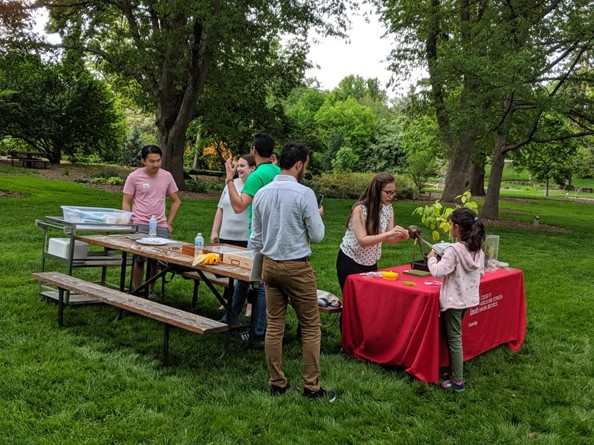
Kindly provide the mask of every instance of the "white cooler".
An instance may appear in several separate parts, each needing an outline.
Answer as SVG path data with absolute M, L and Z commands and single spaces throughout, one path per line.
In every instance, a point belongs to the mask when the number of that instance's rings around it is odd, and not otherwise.
M 50 238 L 49 240 L 48 253 L 65 259 L 68 259 L 70 243 L 70 238 Z M 73 259 L 86 259 L 88 252 L 88 244 L 81 241 L 75 240 L 75 244 L 73 256 Z

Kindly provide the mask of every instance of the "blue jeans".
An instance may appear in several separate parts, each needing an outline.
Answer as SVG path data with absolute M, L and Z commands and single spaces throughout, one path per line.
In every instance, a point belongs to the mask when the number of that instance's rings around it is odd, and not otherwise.
M 265 332 L 266 322 L 266 296 L 264 283 L 260 282 L 257 291 L 255 311 L 252 314 L 252 319 L 255 323 L 254 330 L 255 335 L 259 337 L 263 337 Z M 231 303 L 233 319 L 228 322 L 231 324 L 235 324 L 239 323 L 239 318 L 250 290 L 250 283 L 243 281 L 235 280 L 234 285 L 234 292 L 231 299 Z M 228 323 L 226 315 L 220 320 L 223 322 Z M 251 242 L 248 240 L 248 248 L 252 248 Z

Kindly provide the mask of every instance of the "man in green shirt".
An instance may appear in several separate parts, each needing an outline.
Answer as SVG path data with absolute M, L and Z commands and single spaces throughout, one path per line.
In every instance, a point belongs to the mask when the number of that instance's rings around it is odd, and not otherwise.
M 250 241 L 252 222 L 252 206 L 253 198 L 260 189 L 271 182 L 280 172 L 280 168 L 272 162 L 273 157 L 274 141 L 268 134 L 256 134 L 250 152 L 256 161 L 256 170 L 249 175 L 241 193 L 237 192 L 233 181 L 236 167 L 232 165 L 231 157 L 226 162 L 226 180 L 231 204 L 235 213 L 240 213 L 247 208 L 249 228 L 248 237 L 248 247 L 253 248 Z M 255 321 L 254 333 L 256 342 L 263 342 L 266 322 L 266 299 L 264 286 L 262 282 L 258 288 L 256 308 L 254 315 Z M 237 323 L 249 290 L 249 282 L 236 281 L 231 303 L 234 320 L 229 320 L 230 323 Z M 226 317 L 222 320 L 227 322 Z

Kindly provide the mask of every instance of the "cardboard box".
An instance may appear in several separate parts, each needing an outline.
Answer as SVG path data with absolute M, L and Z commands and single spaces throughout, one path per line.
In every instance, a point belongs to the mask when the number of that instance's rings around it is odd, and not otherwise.
M 48 253 L 57 256 L 61 258 L 68 259 L 69 254 L 70 242 L 70 238 L 50 238 L 48 246 Z M 75 240 L 75 243 L 73 255 L 73 259 L 86 259 L 88 252 L 88 244 L 77 240 Z
M 218 253 L 222 263 L 224 263 L 224 259 L 225 255 L 237 253 L 252 252 L 252 250 L 245 248 L 228 244 L 208 244 L 204 245 L 203 249 L 203 253 Z M 182 254 L 188 255 L 193 257 L 195 249 L 193 244 L 186 243 L 182 245 Z

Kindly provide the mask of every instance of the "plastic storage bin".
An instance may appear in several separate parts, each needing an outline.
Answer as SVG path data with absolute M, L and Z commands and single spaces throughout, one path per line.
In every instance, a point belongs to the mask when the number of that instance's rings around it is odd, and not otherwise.
M 70 238 L 50 238 L 48 245 L 48 253 L 56 256 L 61 258 L 68 259 L 69 256 Z M 75 240 L 75 246 L 74 248 L 73 259 L 86 259 L 88 252 L 88 244 L 77 240 Z
M 131 212 L 116 209 L 87 207 L 61 206 L 63 210 L 63 216 L 65 221 L 75 223 L 94 223 L 117 224 L 129 224 L 132 216 Z

